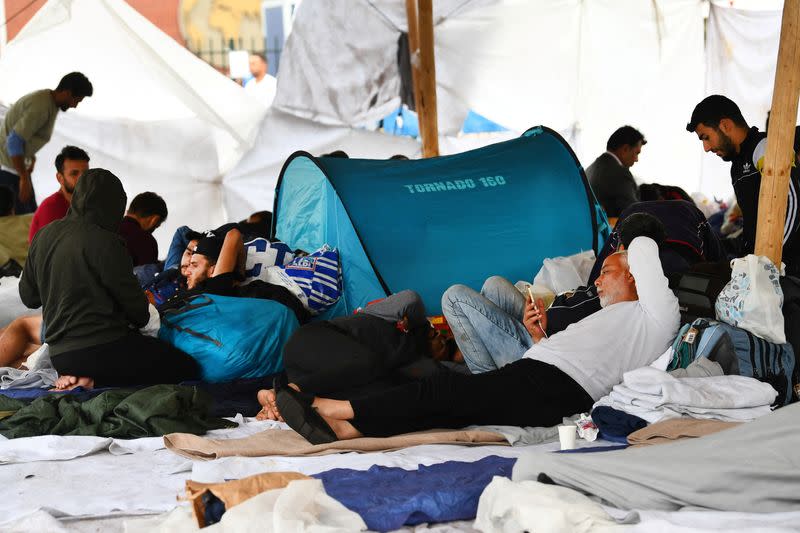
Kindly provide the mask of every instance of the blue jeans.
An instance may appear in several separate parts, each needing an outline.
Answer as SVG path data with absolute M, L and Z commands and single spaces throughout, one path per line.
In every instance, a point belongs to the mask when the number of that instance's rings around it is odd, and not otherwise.
M 525 297 L 507 280 L 499 276 L 494 276 L 486 280 L 480 293 L 463 285 L 454 285 L 445 292 L 442 299 L 443 312 L 449 324 L 466 363 L 472 373 L 479 373 L 494 370 L 519 359 L 533 344 L 533 340 L 522 323 L 525 303 Z

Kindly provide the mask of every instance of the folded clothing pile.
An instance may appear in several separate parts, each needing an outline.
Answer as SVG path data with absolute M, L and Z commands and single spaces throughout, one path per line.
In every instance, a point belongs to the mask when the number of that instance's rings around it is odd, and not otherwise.
M 606 406 L 640 417 L 649 423 L 684 416 L 701 419 L 713 419 L 732 422 L 748 421 L 770 413 L 772 404 L 778 393 L 771 385 L 746 376 L 675 377 L 664 371 L 651 367 L 643 367 L 624 374 L 622 383 L 615 386 L 609 395 L 600 399 L 593 407 Z

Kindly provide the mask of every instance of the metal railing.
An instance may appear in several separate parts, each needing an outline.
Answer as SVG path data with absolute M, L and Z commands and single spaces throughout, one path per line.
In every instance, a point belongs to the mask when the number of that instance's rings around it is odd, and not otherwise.
M 273 43 L 268 43 L 266 38 L 258 38 L 244 39 L 240 37 L 235 39 L 211 38 L 195 41 L 186 40 L 186 48 L 203 60 L 218 69 L 227 71 L 229 64 L 229 51 L 245 50 L 251 53 L 266 54 L 270 67 L 270 72 L 276 72 L 278 67 L 282 50 L 282 43 L 276 38 Z

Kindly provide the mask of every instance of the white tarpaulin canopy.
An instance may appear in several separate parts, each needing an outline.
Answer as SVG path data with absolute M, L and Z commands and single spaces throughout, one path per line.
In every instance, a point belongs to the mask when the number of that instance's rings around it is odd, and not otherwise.
M 94 166 L 107 167 L 121 177 L 130 197 L 147 189 L 163 195 L 171 208 L 168 223 L 156 233 L 163 256 L 173 228 L 185 224 L 204 229 L 272 206 L 274 185 L 286 156 L 301 148 L 316 155 L 341 148 L 355 157 L 381 158 L 397 153 L 418 157 L 418 142 L 358 128 L 371 126 L 399 105 L 398 37 L 406 30 L 405 2 L 397 0 L 306 0 L 298 7 L 292 32 L 282 53 L 277 96 L 269 114 L 237 86 L 166 36 L 121 0 L 50 0 L 10 44 L 0 59 L 0 104 L 8 104 L 29 91 L 55 85 L 62 73 L 83 70 L 95 85 L 95 95 L 59 118 L 52 141 L 40 151 L 34 181 L 39 201 L 57 188 L 51 161 L 64 144 L 75 144 L 88 150 Z M 544 3 L 521 0 L 438 0 L 434 4 L 436 67 L 441 153 L 452 153 L 516 135 L 531 125 L 544 124 L 564 134 L 586 167 L 603 151 L 609 133 L 626 122 L 640 129 L 649 141 L 633 171 L 642 181 L 673 184 L 723 198 L 731 193 L 727 165 L 703 153 L 699 141 L 684 129 L 694 105 L 708 93 L 724 93 L 740 103 L 747 121 L 762 127 L 771 96 L 781 16 L 780 1 L 757 2 L 762 11 L 734 9 L 726 2 L 708 4 L 699 0 L 552 0 Z M 460 137 L 456 135 L 470 109 L 510 129 L 500 136 Z
M 698 0 L 552 0 L 544 3 L 519 0 L 443 0 L 434 3 L 436 73 L 440 133 L 456 134 L 469 108 L 517 133 L 534 124 L 546 124 L 566 135 L 585 167 L 604 151 L 607 138 L 620 125 L 629 124 L 640 129 L 649 141 L 633 171 L 642 181 L 668 183 L 722 197 L 731 193 L 727 166 L 703 155 L 699 141 L 684 129 L 697 102 L 715 91 L 742 100 L 743 111 L 752 124 L 762 126 L 771 97 L 781 17 L 781 2 L 770 0 L 748 4 L 768 11 L 733 9 L 728 1 L 711 4 Z M 404 1 L 306 0 L 300 7 L 283 55 L 275 107 L 319 122 L 353 126 L 377 120 L 399 104 L 399 76 L 396 66 L 397 38 L 407 27 Z M 719 80 L 720 71 L 733 81 Z
M 38 153 L 34 181 L 39 202 L 58 188 L 52 161 L 65 144 L 75 144 L 89 152 L 92 166 L 111 169 L 124 183 L 129 199 L 146 189 L 160 193 L 167 201 L 170 212 L 165 228 L 158 231 L 162 255 L 174 228 L 192 219 L 200 227 L 216 226 L 228 219 L 223 208 L 222 177 L 251 147 L 266 108 L 246 95 L 243 89 L 175 42 L 122 0 L 50 0 L 9 44 L 0 58 L 0 103 L 8 106 L 25 93 L 42 88 L 54 88 L 62 75 L 75 70 L 85 73 L 94 85 L 94 94 L 74 110 L 59 114 L 53 139 Z

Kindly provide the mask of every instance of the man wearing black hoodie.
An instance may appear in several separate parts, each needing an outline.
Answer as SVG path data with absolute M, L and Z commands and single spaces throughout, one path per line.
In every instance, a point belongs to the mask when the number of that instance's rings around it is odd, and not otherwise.
M 68 216 L 41 229 L 33 239 L 19 286 L 21 300 L 30 308 L 42 307 L 52 362 L 60 376 L 57 388 L 170 383 L 194 378 L 199 375 L 197 364 L 190 356 L 157 339 L 140 335 L 137 330 L 147 324 L 149 318 L 148 301 L 134 276 L 131 259 L 118 232 L 127 200 L 122 184 L 111 172 L 100 168 L 88 170 L 77 182 Z

